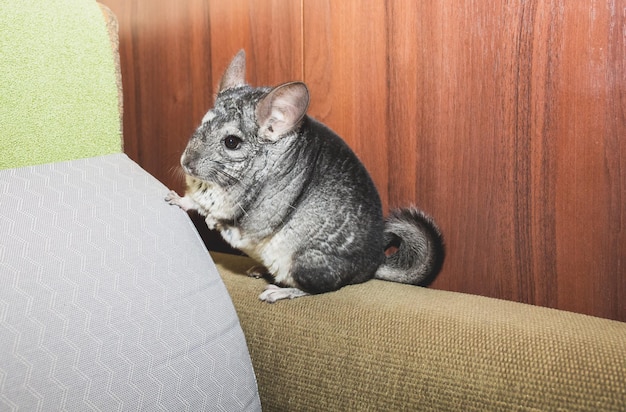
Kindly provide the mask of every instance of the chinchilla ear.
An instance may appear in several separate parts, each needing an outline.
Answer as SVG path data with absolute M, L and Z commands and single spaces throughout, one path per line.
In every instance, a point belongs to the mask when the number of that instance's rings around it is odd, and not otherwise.
M 270 91 L 257 105 L 256 110 L 256 116 L 259 127 L 259 137 L 272 141 L 277 141 L 280 137 L 289 132 L 299 125 L 306 113 L 309 103 L 309 94 L 307 86 L 301 82 L 292 82 L 278 86 Z
M 245 56 L 245 52 L 242 48 L 233 59 L 224 73 L 221 79 L 218 93 L 228 89 L 236 87 L 245 85 L 245 75 L 246 67 Z

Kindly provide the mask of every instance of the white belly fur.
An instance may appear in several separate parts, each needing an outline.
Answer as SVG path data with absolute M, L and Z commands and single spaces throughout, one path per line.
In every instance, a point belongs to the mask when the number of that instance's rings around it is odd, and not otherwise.
M 289 286 L 297 287 L 291 277 L 290 271 L 291 271 L 293 251 L 289 247 L 289 242 L 280 232 L 260 241 L 252 241 L 243 236 L 240 230 L 236 228 L 228 228 L 221 232 L 223 238 L 233 247 L 241 250 L 260 263 L 262 263 L 272 276 L 274 276 L 276 282 Z

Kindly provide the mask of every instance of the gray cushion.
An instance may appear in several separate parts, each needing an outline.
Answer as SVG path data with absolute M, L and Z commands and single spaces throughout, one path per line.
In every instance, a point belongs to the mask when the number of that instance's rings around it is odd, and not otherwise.
M 163 201 L 168 189 L 123 154 L 0 171 L 0 410 L 238 410 L 260 410 L 256 384 L 244 337 L 230 299 L 210 257 L 186 214 Z

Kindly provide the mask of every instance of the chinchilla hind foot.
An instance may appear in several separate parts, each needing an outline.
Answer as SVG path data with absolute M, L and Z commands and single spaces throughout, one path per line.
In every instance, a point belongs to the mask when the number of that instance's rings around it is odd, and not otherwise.
M 284 288 L 277 286 L 273 284 L 269 284 L 266 288 L 263 293 L 260 294 L 259 299 L 266 302 L 270 303 L 274 303 L 279 300 L 286 299 L 293 299 L 295 298 L 309 295 L 309 294 L 299 289 L 295 288 Z

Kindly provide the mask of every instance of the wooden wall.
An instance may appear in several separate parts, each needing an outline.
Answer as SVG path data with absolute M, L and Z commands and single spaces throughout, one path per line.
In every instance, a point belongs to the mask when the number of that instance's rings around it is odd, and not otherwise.
M 182 189 L 175 169 L 188 137 L 211 104 L 221 72 L 239 48 L 247 50 L 249 83 L 267 86 L 291 80 L 306 80 L 312 95 L 310 113 L 340 133 L 370 169 L 386 208 L 416 203 L 436 218 L 445 234 L 448 252 L 444 269 L 432 287 L 508 299 L 626 321 L 626 81 L 626 0 L 535 1 L 439 0 L 428 1 L 290 0 L 102 0 L 119 16 L 125 102 L 124 129 L 127 153 L 171 188 Z

